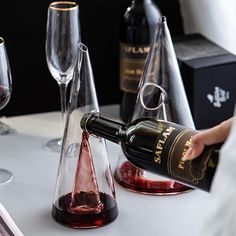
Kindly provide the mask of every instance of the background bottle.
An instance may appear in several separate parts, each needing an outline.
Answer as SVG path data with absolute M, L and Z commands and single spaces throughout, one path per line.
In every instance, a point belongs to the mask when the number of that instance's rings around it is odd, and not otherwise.
M 188 185 L 194 187 L 207 191 L 209 191 L 218 161 L 218 155 L 219 145 L 214 145 L 206 147 L 200 157 L 191 161 L 187 161 L 183 162 L 181 159 L 188 149 L 191 142 L 191 137 L 198 132 L 196 131 L 177 124 L 151 118 L 147 118 L 136 120 L 127 125 L 122 124 L 103 118 L 96 114 L 85 114 L 81 121 L 81 127 L 88 132 L 104 138 L 116 143 L 121 143 L 122 148 L 125 155 L 130 162 L 139 168 L 168 177 Z
M 128 121 L 133 109 L 135 103 L 139 81 L 141 77 L 145 60 L 147 56 L 150 44 L 152 40 L 155 31 L 156 25 L 161 15 L 160 10 L 152 0 L 133 0 L 130 6 L 126 10 L 122 18 L 121 24 L 120 41 L 120 88 L 123 92 L 121 104 L 120 114 L 121 118 L 124 122 Z

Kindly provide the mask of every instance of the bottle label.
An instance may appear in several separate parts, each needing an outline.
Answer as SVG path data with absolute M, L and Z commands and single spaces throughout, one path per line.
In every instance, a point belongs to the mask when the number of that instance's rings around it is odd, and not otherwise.
M 195 159 L 191 161 L 182 161 L 182 157 L 184 156 L 186 152 L 189 148 L 191 143 L 191 138 L 197 131 L 187 129 L 179 130 L 178 127 L 173 124 L 173 126 L 168 126 L 163 129 L 158 138 L 157 143 L 155 147 L 155 155 L 154 162 L 158 165 L 163 166 L 163 165 L 167 166 L 167 170 L 169 175 L 175 179 L 188 183 L 195 185 L 197 185 L 204 179 L 208 161 L 210 160 L 211 154 L 214 149 L 213 147 L 208 147 L 204 149 L 204 153 L 200 157 Z
M 120 43 L 120 89 L 125 92 L 134 93 L 138 92 L 137 91 L 139 82 L 142 75 L 144 64 L 150 48 L 149 45 L 136 45 L 136 46 L 128 44 Z

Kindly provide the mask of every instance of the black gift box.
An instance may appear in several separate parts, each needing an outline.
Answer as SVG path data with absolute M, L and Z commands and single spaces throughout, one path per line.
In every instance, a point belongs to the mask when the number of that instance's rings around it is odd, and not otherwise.
M 186 35 L 180 38 L 174 39 L 174 46 L 187 96 L 195 124 L 197 129 L 203 129 L 211 127 L 225 120 L 233 115 L 236 98 L 236 56 L 230 53 L 199 34 L 194 34 L 190 35 Z

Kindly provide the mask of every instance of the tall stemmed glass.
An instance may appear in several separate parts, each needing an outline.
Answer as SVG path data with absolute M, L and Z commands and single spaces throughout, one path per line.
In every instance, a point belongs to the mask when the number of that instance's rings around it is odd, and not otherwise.
M 0 109 L 3 109 L 7 104 L 10 98 L 12 90 L 12 84 L 11 73 L 6 49 L 4 39 L 0 37 Z M 13 174 L 9 171 L 5 169 L 0 169 L 0 184 L 6 183 L 9 182 L 13 179 Z
M 68 84 L 72 78 L 73 69 L 76 61 L 77 50 L 77 46 L 80 41 L 80 34 L 79 11 L 78 4 L 74 2 L 66 1 L 53 2 L 49 5 L 48 12 L 47 22 L 46 39 L 46 55 L 47 63 L 49 70 L 53 77 L 57 82 L 60 88 L 61 106 L 63 125 L 65 120 L 64 118 L 67 104 L 66 99 L 67 88 Z M 57 152 L 60 152 L 61 148 L 61 138 L 57 138 L 49 141 L 45 144 L 46 149 Z

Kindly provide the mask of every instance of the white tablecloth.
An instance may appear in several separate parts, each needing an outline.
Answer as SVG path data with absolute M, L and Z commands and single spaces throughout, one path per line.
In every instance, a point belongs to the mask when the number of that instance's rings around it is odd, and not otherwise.
M 86 230 L 81 230 L 64 227 L 55 222 L 51 215 L 51 210 L 53 199 L 59 158 L 60 154 L 43 150 L 43 146 L 49 139 L 60 136 L 60 112 L 52 112 L 50 113 L 45 113 L 12 117 L 3 120 L 12 127 L 12 132 L 5 135 L 0 135 L 0 167 L 11 170 L 15 176 L 14 180 L 10 183 L 0 186 L 0 201 L 6 208 L 14 220 L 25 236 L 63 236 L 67 235 L 134 236 L 199 236 L 199 228 L 202 223 L 202 217 L 209 201 L 209 194 L 199 190 L 184 194 L 172 196 L 150 196 L 129 192 L 115 183 L 119 212 L 118 218 L 110 224 L 101 228 Z M 108 151 L 109 159 L 113 168 L 116 163 L 119 151 L 119 146 L 108 142 Z M 102 113 L 111 117 L 118 114 L 118 106 L 107 106 L 102 108 Z

